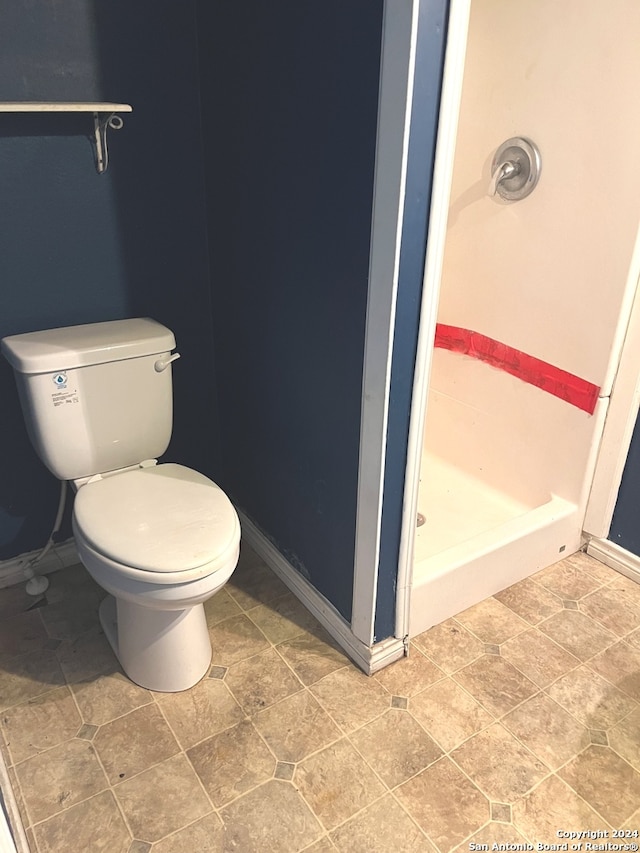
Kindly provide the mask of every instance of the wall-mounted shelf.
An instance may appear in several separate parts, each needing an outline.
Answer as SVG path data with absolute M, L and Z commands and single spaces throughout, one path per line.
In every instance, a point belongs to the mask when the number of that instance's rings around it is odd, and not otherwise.
M 93 141 L 95 150 L 96 166 L 98 173 L 102 173 L 106 170 L 108 163 L 108 152 L 106 136 L 107 127 L 118 131 L 123 125 L 123 120 L 117 113 L 132 112 L 132 107 L 128 104 L 104 102 L 25 102 L 0 102 L 0 112 L 15 113 L 40 113 L 85 112 L 92 113 L 94 122 Z

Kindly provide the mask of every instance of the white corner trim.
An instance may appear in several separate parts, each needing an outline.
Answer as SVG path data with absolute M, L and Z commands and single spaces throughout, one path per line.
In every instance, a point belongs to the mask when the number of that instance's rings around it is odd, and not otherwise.
M 640 558 L 629 551 L 614 543 L 608 540 L 593 537 L 589 540 L 586 549 L 586 553 L 625 576 L 639 584 L 640 584 Z
M 280 552 L 248 517 L 240 511 L 242 538 L 265 562 L 311 613 L 348 655 L 365 673 L 369 675 L 404 655 L 404 645 L 401 639 L 391 638 L 371 647 L 365 645 L 353 633 L 350 626 L 327 599 L 318 592 L 283 556 Z
M 445 247 L 458 124 L 463 83 L 470 13 L 470 0 L 452 0 L 445 53 L 431 202 L 430 208 L 418 337 L 409 428 L 400 547 L 399 553 L 395 621 L 395 635 L 402 636 L 408 634 L 413 580 L 413 556 L 423 437 L 426 415 L 431 366 Z
M 36 574 L 41 575 L 49 574 L 66 567 L 78 564 L 80 560 L 75 545 L 74 539 L 71 538 L 55 545 L 34 568 Z M 24 566 L 39 554 L 42 549 L 38 549 L 0 562 L 0 589 L 18 584 L 26 580 L 23 573 Z
M 403 3 L 385 0 L 382 37 L 375 167 L 363 373 L 353 598 L 351 627 L 354 635 L 368 647 L 373 640 L 376 603 L 390 375 L 398 276 L 400 240 L 404 202 L 408 146 L 419 0 Z
M 0 752 L 0 853 L 29 853 L 29 847 L 14 792 L 12 788 L 8 773 L 2 752 Z

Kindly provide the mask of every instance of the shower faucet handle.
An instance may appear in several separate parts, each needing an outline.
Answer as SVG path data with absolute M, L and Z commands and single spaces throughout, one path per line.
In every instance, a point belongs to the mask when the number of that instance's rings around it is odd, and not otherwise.
M 504 180 L 508 179 L 516 175 L 520 172 L 520 164 L 516 161 L 508 160 L 499 164 L 493 171 L 490 184 L 489 191 L 489 196 L 495 196 L 498 189 L 498 185 Z
M 515 201 L 523 199 L 533 191 L 539 179 L 541 167 L 541 159 L 539 150 L 534 142 L 524 137 L 515 137 L 507 140 L 498 148 L 493 158 L 491 169 L 491 179 L 489 187 L 489 194 L 492 198 L 497 195 L 505 201 Z

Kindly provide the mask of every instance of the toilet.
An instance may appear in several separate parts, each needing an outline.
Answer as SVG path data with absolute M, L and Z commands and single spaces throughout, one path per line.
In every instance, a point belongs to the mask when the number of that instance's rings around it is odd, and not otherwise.
M 207 477 L 183 465 L 157 462 L 169 444 L 172 428 L 172 362 L 179 357 L 172 331 L 152 319 L 141 318 L 74 326 L 11 336 L 2 340 L 2 352 L 14 369 L 27 430 L 39 458 L 58 479 L 69 480 L 76 491 L 72 525 L 79 557 L 91 576 L 108 594 L 100 607 L 100 620 L 109 641 L 127 676 L 136 683 L 154 691 L 177 692 L 190 688 L 208 672 L 212 653 L 203 604 L 225 584 L 235 569 L 239 557 L 240 525 L 235 509 L 223 491 Z

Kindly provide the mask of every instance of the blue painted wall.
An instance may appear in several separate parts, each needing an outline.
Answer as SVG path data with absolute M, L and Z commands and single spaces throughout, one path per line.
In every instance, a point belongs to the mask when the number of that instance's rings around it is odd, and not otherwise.
M 383 0 L 326 0 L 320 4 L 285 0 L 217 4 L 199 3 L 200 59 L 215 342 L 225 489 L 289 560 L 347 619 L 351 618 L 361 398 Z
M 636 555 L 640 556 L 640 418 L 638 418 L 635 427 L 628 455 L 625 466 L 609 535 L 610 540 Z
M 9 0 L 3 4 L 0 34 L 0 100 L 107 100 L 131 103 L 135 109 L 120 132 L 110 134 L 110 166 L 105 176 L 96 174 L 89 138 L 91 116 L 0 116 L 0 336 L 49 327 L 148 314 L 174 329 L 184 359 L 175 365 L 175 426 L 168 457 L 216 475 L 217 425 L 198 86 L 195 6 L 193 2 L 67 0 L 63 3 Z M 0 425 L 0 560 L 44 545 L 55 514 L 58 484 L 37 459 L 27 440 L 10 367 L 0 362 L 0 398 L 3 402 Z

